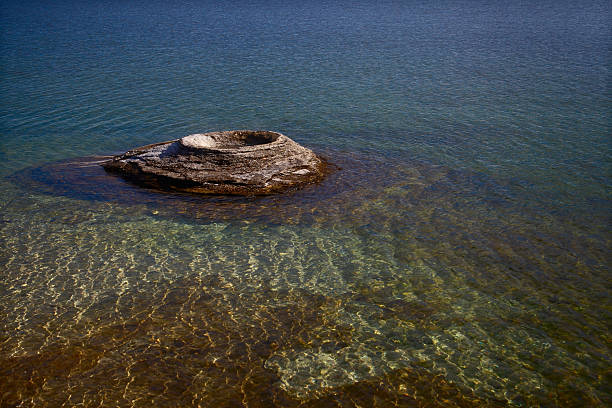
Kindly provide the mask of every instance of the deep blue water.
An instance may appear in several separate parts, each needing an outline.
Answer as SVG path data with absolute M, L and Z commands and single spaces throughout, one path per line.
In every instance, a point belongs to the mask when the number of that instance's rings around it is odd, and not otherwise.
M 0 406 L 100 405 L 191 406 L 370 404 L 432 405 L 603 406 L 610 404 L 610 221 L 612 106 L 612 5 L 605 1 L 379 1 L 228 1 L 1 1 L 0 6 L 0 274 Z M 138 190 L 90 167 L 73 167 L 82 157 L 113 154 L 138 146 L 210 130 L 267 129 L 281 132 L 327 157 L 342 168 L 326 182 L 286 198 L 239 201 L 177 197 Z

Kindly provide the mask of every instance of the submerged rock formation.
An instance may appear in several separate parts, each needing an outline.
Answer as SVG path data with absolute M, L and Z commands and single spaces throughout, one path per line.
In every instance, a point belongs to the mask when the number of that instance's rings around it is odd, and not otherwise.
M 101 165 L 108 171 L 115 172 L 133 181 L 152 187 L 207 194 L 256 195 L 272 194 L 319 181 L 324 177 L 325 163 L 310 150 L 298 144 L 286 136 L 276 132 L 262 131 L 239 130 L 190 135 L 177 140 L 144 146 L 114 157 Z

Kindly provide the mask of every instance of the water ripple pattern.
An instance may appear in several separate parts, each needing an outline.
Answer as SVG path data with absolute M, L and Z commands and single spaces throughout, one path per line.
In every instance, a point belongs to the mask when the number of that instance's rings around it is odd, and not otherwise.
M 470 406 L 611 406 L 610 198 L 612 129 L 610 3 L 605 1 L 477 2 L 316 1 L 307 3 L 266 1 L 194 2 L 77 2 L 72 0 L 19 2 L 7 0 L 0 9 L 0 406 L 31 407 L 64 406 L 175 407 Z M 323 183 L 277 197 L 233 198 L 165 194 L 137 187 L 104 172 L 97 164 L 103 157 L 138 146 L 208 131 L 240 128 L 276 130 L 313 149 L 334 164 L 334 170 Z

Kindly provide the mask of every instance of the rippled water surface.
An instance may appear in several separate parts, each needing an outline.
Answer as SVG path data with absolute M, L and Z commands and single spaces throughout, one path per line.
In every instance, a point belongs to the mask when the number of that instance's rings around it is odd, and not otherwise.
M 80 2 L 64 0 L 55 3 L 0 1 L 0 406 L 193 406 L 212 407 L 491 406 L 602 407 L 611 405 L 610 199 L 612 134 L 610 4 L 604 1 L 560 2 L 371 2 Z M 242 128 L 276 130 L 315 150 L 336 168 L 322 183 L 276 197 L 240 198 L 168 194 L 140 188 L 102 171 L 99 160 L 130 148 L 204 131 Z

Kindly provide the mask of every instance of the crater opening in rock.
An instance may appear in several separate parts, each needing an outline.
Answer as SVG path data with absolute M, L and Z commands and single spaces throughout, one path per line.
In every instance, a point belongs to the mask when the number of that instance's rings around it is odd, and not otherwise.
M 216 150 L 235 149 L 239 149 L 243 147 L 257 146 L 272 143 L 276 141 L 281 134 L 269 131 L 228 131 L 226 132 L 212 132 L 204 134 L 193 134 L 180 139 L 180 144 L 185 147 L 193 149 L 211 149 Z

